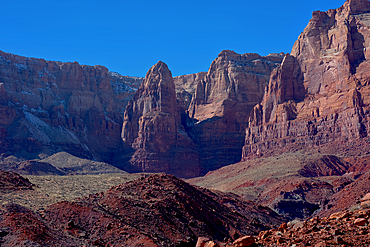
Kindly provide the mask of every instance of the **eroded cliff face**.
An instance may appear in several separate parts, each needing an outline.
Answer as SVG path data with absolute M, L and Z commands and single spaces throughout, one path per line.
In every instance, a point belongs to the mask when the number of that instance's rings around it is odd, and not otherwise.
M 135 150 L 135 154 L 130 158 L 130 164 L 125 169 L 129 171 L 166 172 L 182 177 L 188 177 L 201 175 L 211 170 L 240 161 L 243 144 L 250 110 L 261 100 L 272 70 L 279 65 L 284 57 L 284 54 L 272 54 L 263 58 L 257 54 L 247 54 L 241 55 L 231 51 L 223 51 L 213 62 L 208 72 L 204 72 L 172 78 L 167 66 L 161 62 L 151 68 L 141 86 L 126 109 L 122 133 L 123 140 Z M 185 163 L 183 159 L 189 160 Z
M 176 96 L 175 87 L 171 73 L 166 64 L 159 62 L 148 71 L 148 72 L 143 82 L 128 105 L 125 111 L 124 120 L 122 131 L 122 138 L 126 144 L 131 146 L 135 151 L 124 170 L 135 172 L 166 172 L 181 177 L 191 177 L 201 175 L 203 172 L 199 164 L 199 156 L 194 144 L 185 131 L 184 127 L 181 123 L 181 116 L 178 108 Z
M 80 65 L 76 62 L 72 63 L 65 63 L 18 56 L 0 51 L 0 143 L 0 153 L 13 154 L 26 158 L 43 157 L 62 150 L 78 156 L 92 159 L 96 158 L 100 160 L 111 160 L 113 153 L 122 147 L 122 141 L 120 136 L 123 119 L 122 114 L 126 106 L 142 79 L 138 78 L 125 78 L 116 73 L 111 73 L 104 66 L 88 66 Z M 128 79 L 128 83 L 123 82 Z
M 262 102 L 253 109 L 249 120 L 250 124 L 246 131 L 245 145 L 243 149 L 243 160 L 256 155 L 270 154 L 316 146 L 325 145 L 339 141 L 354 142 L 360 141 L 368 136 L 369 126 L 370 101 L 368 96 L 370 92 L 369 82 L 370 78 L 370 54 L 368 50 L 370 39 L 370 12 L 370 2 L 366 0 L 353 0 L 345 2 L 343 6 L 337 9 L 324 12 L 317 11 L 313 13 L 313 17 L 294 45 L 291 56 L 287 54 L 281 66 L 273 72 Z M 368 149 L 362 150 L 365 154 Z
M 232 51 L 225 50 L 221 52 L 217 58 L 213 61 L 205 78 L 198 81 L 195 93 L 189 108 L 189 116 L 193 119 L 193 123 L 188 126 L 188 130 L 200 153 L 201 164 L 207 171 L 216 169 L 220 167 L 240 161 L 242 147 L 244 143 L 245 129 L 247 126 L 249 113 L 253 107 L 261 101 L 271 73 L 282 61 L 284 54 L 273 54 L 263 57 L 257 54 L 238 54 Z

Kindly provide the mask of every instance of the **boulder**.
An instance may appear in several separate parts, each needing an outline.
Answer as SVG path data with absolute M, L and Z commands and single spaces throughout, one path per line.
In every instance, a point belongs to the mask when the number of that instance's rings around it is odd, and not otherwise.
M 253 246 L 251 245 L 255 244 L 255 238 L 252 236 L 245 236 L 243 237 L 242 237 L 234 241 L 233 244 L 236 247 L 242 247 Z
M 364 218 L 357 218 L 356 220 L 355 218 L 354 224 L 357 226 L 364 226 L 368 224 L 368 220 Z
M 208 241 L 209 243 L 210 239 L 206 237 L 199 237 L 196 244 L 196 247 L 205 247 L 207 243 Z
M 370 207 L 370 193 L 368 193 L 362 198 L 361 202 L 361 206 L 365 208 Z

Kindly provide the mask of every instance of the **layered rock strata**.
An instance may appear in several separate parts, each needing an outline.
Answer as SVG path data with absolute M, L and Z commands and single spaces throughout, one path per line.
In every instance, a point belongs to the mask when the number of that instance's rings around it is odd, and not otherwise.
M 188 127 L 189 132 L 198 148 L 200 155 L 201 164 L 207 171 L 215 169 L 225 165 L 234 163 L 239 161 L 241 156 L 241 151 L 244 141 L 245 129 L 247 126 L 249 113 L 252 108 L 261 101 L 264 93 L 264 88 L 268 83 L 272 70 L 280 64 L 283 58 L 283 54 L 273 54 L 263 57 L 257 54 L 249 53 L 241 55 L 231 51 L 226 50 L 221 52 L 217 58 L 213 61 L 205 78 L 198 81 L 195 93 L 189 108 L 189 114 L 193 121 Z
M 125 110 L 123 127 L 122 128 L 122 138 L 125 143 L 134 149 L 134 153 L 124 170 L 135 172 L 160 172 L 164 171 L 182 177 L 189 177 L 201 175 L 203 171 L 199 164 L 199 155 L 192 141 L 187 134 L 184 127 L 181 123 L 181 115 L 178 109 L 175 88 L 171 72 L 163 62 L 157 62 L 148 72 L 144 80 Z
M 65 63 L 18 56 L 0 51 L 0 153 L 13 154 L 26 158 L 35 158 L 47 156 L 61 150 L 64 150 L 78 156 L 88 158 L 95 158 L 101 160 L 111 160 L 117 150 L 122 144 L 120 137 L 121 128 L 123 121 L 122 113 L 141 80 L 140 78 L 126 78 L 116 73 L 112 73 L 102 66 L 88 66 L 80 65 L 76 62 L 72 63 Z
M 126 109 L 122 135 L 123 140 L 136 151 L 130 158 L 130 163 L 125 169 L 129 171 L 145 171 L 156 172 L 163 171 L 183 177 L 197 176 L 226 165 L 234 163 L 240 160 L 242 147 L 244 143 L 244 130 L 247 126 L 249 111 L 261 100 L 272 70 L 280 64 L 283 58 L 283 54 L 272 54 L 263 58 L 257 54 L 247 54 L 241 55 L 231 51 L 223 51 L 213 63 L 207 73 L 200 73 L 172 78 L 169 70 L 163 63 L 159 63 L 150 69 L 143 83 Z M 157 126 L 159 121 L 165 129 Z M 188 159 L 187 164 L 181 159 Z
M 251 156 L 278 153 L 283 150 L 308 148 L 322 145 L 341 140 L 345 142 L 356 141 L 367 138 L 369 129 L 370 91 L 369 83 L 370 77 L 370 66 L 369 62 L 370 54 L 367 50 L 369 46 L 370 4 L 368 0 L 350 0 L 338 9 L 325 12 L 315 11 L 309 23 L 294 45 L 291 55 L 286 55 L 282 65 L 273 72 L 262 102 L 252 109 L 249 126 L 246 130 L 245 145 L 243 149 L 243 161 Z

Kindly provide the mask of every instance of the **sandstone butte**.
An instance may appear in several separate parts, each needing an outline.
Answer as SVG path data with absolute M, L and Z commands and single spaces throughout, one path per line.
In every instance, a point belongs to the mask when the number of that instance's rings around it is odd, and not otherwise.
M 248 125 L 248 117 L 251 110 L 255 105 L 261 101 L 271 73 L 282 61 L 284 54 L 272 54 L 263 57 L 257 54 L 249 53 L 240 55 L 232 51 L 224 50 L 218 56 L 212 63 L 204 79 L 198 81 L 196 89 L 188 110 L 190 121 L 187 126 L 188 131 L 199 151 L 200 155 L 200 163 L 206 172 L 240 161 L 242 147 L 244 143 L 245 133 L 245 129 Z

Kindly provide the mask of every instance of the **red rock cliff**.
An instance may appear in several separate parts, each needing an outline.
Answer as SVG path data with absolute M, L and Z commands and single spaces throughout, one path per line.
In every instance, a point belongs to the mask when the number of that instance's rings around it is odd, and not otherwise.
M 308 25 L 295 43 L 292 50 L 292 56 L 286 56 L 281 66 L 273 72 L 262 102 L 252 110 L 249 122 L 250 124 L 246 131 L 245 145 L 243 149 L 243 160 L 250 156 L 298 149 L 338 142 L 356 142 L 368 136 L 369 126 L 370 82 L 370 54 L 367 49 L 370 45 L 370 12 L 370 2 L 366 0 L 352 0 L 345 2 L 343 6 L 337 9 L 325 12 L 315 11 Z M 333 143 L 331 151 L 336 152 Z M 367 152 L 369 148 L 364 148 L 363 152 Z
M 129 99 L 133 93 L 135 83 L 125 84 L 117 74 L 109 73 L 107 68 L 100 66 L 88 66 L 80 65 L 76 62 L 72 63 L 65 63 L 18 56 L 0 51 L 0 139 L 1 145 L 0 152 L 5 153 L 16 154 L 25 158 L 33 158 L 52 154 L 57 151 L 64 150 L 80 157 L 95 158 L 102 160 L 112 160 L 113 153 L 122 146 L 120 135 L 123 118 L 122 113 Z
M 198 154 L 192 141 L 186 133 L 184 128 L 181 124 L 180 112 L 178 111 L 175 88 L 172 75 L 166 64 L 159 62 L 148 71 L 144 80 L 125 110 L 124 121 L 122 131 L 122 138 L 126 144 L 131 145 L 135 151 L 128 164 L 124 169 L 135 172 L 141 171 L 146 172 L 165 172 L 182 177 L 190 177 L 197 176 L 202 174 L 202 170 L 199 164 L 199 159 Z
M 280 64 L 283 58 L 283 54 L 273 54 L 263 57 L 257 54 L 238 54 L 232 51 L 225 50 L 221 52 L 217 58 L 213 61 L 204 80 L 199 80 L 197 86 L 196 91 L 189 109 L 189 113 L 194 121 L 192 125 L 189 125 L 189 131 L 200 152 L 201 164 L 207 171 L 216 169 L 223 166 L 240 161 L 242 147 L 244 143 L 245 129 L 247 127 L 249 112 L 255 105 L 261 101 L 272 70 Z

